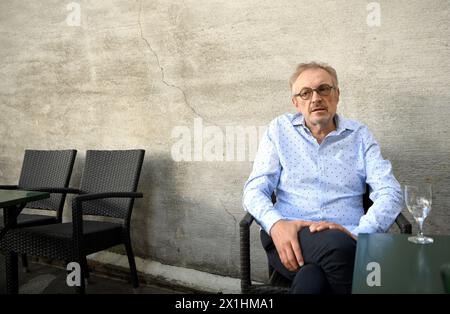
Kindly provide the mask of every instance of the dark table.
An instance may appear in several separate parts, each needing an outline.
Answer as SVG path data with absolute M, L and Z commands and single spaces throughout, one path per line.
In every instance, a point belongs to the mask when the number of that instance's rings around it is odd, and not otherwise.
M 406 239 L 411 235 L 397 234 L 360 234 L 358 237 L 353 280 L 352 292 L 368 294 L 377 293 L 396 293 L 403 294 L 412 293 L 416 294 L 429 293 L 444 293 L 444 286 L 439 272 L 442 265 L 450 263 L 450 236 L 436 235 L 430 235 L 434 240 L 433 244 L 422 245 L 411 243 Z M 379 272 L 379 284 L 374 280 Z
M 15 226 L 17 222 L 17 217 L 28 202 L 49 198 L 50 194 L 46 192 L 40 192 L 17 190 L 4 190 L 0 189 L 0 208 L 3 208 L 4 227 L 0 233 L 0 242 L 7 232 L 7 231 Z M 17 269 L 18 259 L 17 253 L 9 251 L 5 259 L 5 267 L 7 279 L 7 293 L 18 293 L 18 273 Z

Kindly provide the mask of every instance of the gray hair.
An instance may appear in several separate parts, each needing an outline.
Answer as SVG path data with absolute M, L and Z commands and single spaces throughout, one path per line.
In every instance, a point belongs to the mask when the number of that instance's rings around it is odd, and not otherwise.
M 292 75 L 289 81 L 290 87 L 292 90 L 292 87 L 295 82 L 302 72 L 309 69 L 322 69 L 329 73 L 331 76 L 334 84 L 337 89 L 338 85 L 338 80 L 336 70 L 328 64 L 319 62 L 310 62 L 306 63 L 301 63 L 297 65 L 296 70 Z

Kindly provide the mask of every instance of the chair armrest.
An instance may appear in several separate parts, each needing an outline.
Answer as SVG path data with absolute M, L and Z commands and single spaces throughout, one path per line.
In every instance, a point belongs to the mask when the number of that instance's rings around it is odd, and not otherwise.
M 16 185 L 0 185 L 0 189 L 10 190 L 14 190 L 18 189 L 18 186 Z
M 102 199 L 113 198 L 142 198 L 143 194 L 139 192 L 103 192 L 101 193 L 88 193 L 79 195 L 73 198 L 72 205 L 72 213 L 73 223 L 81 223 L 82 219 L 82 203 L 86 201 L 90 201 Z M 81 190 L 80 193 L 84 193 Z
M 80 190 L 73 188 L 62 188 L 46 187 L 43 187 L 39 188 L 27 188 L 23 190 L 33 191 L 46 192 L 50 193 L 69 194 L 79 194 L 81 193 Z
M 249 213 L 246 213 L 246 214 L 240 222 L 240 227 L 249 228 L 253 221 L 254 221 L 254 217 Z
M 89 201 L 101 199 L 112 198 L 142 198 L 143 194 L 139 192 L 104 192 L 102 193 L 88 193 L 79 195 L 75 197 L 72 202 L 72 214 L 73 234 L 74 238 L 75 246 L 82 246 L 83 232 L 82 203 L 85 201 Z M 81 190 L 80 193 L 84 193 Z
M 96 200 L 100 199 L 113 198 L 142 198 L 143 194 L 139 192 L 105 192 L 101 193 L 98 193 L 82 194 L 74 198 L 74 202 L 80 202 Z
M 411 234 L 412 232 L 412 225 L 402 213 L 400 213 L 397 217 L 395 221 L 399 228 L 400 228 L 400 232 L 403 234 Z
M 251 285 L 251 276 L 250 253 L 250 227 L 253 221 L 254 221 L 254 217 L 250 213 L 246 213 L 246 214 L 240 222 L 240 256 L 241 278 L 241 289 L 243 293 L 247 293 Z

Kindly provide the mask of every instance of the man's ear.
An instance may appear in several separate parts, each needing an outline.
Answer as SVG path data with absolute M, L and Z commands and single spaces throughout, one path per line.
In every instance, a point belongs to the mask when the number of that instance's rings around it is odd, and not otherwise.
M 298 107 L 299 103 L 298 105 L 298 99 L 297 101 L 296 97 L 292 97 L 291 99 L 294 106 L 297 110 L 299 109 Z
M 338 87 L 336 90 L 337 100 L 338 103 L 339 101 L 340 94 L 340 90 Z

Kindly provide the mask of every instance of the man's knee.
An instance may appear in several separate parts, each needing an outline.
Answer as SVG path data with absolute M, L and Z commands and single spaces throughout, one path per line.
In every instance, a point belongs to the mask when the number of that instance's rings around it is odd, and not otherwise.
M 324 230 L 326 231 L 321 231 L 327 233 L 327 239 L 326 244 L 332 252 L 333 251 L 337 251 L 347 253 L 354 253 L 354 252 L 356 248 L 356 241 L 347 234 L 339 230 Z
M 356 248 L 356 241 L 345 233 L 339 230 L 332 230 L 332 229 L 311 233 L 308 228 L 303 228 L 299 233 L 299 239 L 306 262 L 316 263 L 325 257 L 340 258 L 347 258 L 349 261 L 354 259 L 354 256 Z

